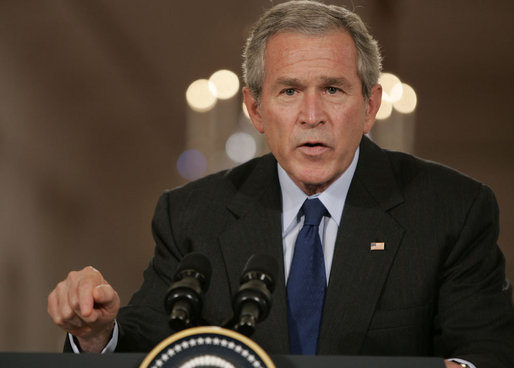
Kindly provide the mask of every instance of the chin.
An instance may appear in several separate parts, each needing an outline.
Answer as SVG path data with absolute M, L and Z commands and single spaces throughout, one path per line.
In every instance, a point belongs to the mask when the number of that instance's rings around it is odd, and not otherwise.
M 304 176 L 300 178 L 300 180 L 304 185 L 308 186 L 321 187 L 327 185 L 331 180 L 322 176 L 318 175 L 310 175 L 308 176 Z
M 307 183 L 311 185 L 321 185 L 325 183 L 330 181 L 333 177 L 333 175 L 328 175 L 326 171 L 327 170 L 317 169 L 311 170 L 307 169 L 303 171 L 302 175 L 300 175 L 302 182 Z

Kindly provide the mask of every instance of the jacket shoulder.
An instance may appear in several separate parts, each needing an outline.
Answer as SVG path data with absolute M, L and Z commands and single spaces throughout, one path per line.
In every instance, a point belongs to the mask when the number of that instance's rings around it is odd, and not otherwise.
M 405 190 L 408 190 L 410 186 L 414 185 L 423 187 L 427 191 L 431 190 L 440 193 L 447 193 L 454 195 L 468 193 L 476 193 L 486 187 L 485 185 L 464 173 L 443 164 L 428 160 L 423 159 L 409 154 L 393 151 L 383 150 L 388 158 L 397 181 L 398 185 Z
M 226 194 L 232 194 L 239 190 L 247 181 L 253 172 L 263 166 L 267 167 L 275 163 L 273 156 L 269 154 L 261 157 L 255 158 L 233 168 L 214 173 L 176 188 L 166 190 L 164 193 L 167 196 L 178 197 L 185 198 L 183 197 L 199 196 L 208 199 L 213 196 L 218 196 Z

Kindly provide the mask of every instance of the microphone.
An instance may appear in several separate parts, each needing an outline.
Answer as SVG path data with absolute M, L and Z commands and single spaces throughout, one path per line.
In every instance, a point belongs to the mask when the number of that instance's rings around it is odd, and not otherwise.
M 202 307 L 203 294 L 207 291 L 210 281 L 212 269 L 209 259 L 204 255 L 200 253 L 189 253 L 181 261 L 174 276 L 173 282 L 167 292 L 165 299 L 165 309 L 169 316 L 169 324 L 172 329 L 179 331 L 193 326 L 199 321 Z
M 274 284 L 278 268 L 278 264 L 274 258 L 268 255 L 252 255 L 247 262 L 240 281 L 241 285 L 234 299 L 235 324 L 234 329 L 246 336 L 250 336 L 255 332 L 256 323 L 262 321 L 268 316 L 272 301 L 271 294 L 274 289 Z

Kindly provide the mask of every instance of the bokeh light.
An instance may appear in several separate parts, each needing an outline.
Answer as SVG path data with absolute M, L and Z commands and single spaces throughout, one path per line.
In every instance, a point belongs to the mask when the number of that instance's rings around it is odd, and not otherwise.
M 384 120 L 390 117 L 392 113 L 393 106 L 391 102 L 386 99 L 382 99 L 381 105 L 378 112 L 377 111 L 376 119 L 379 120 Z
M 206 173 L 207 167 L 207 161 L 204 155 L 200 152 L 196 150 L 185 150 L 179 157 L 177 161 L 177 168 L 179 172 L 182 177 L 188 180 L 195 180 L 200 178 Z
M 218 98 L 223 100 L 233 98 L 239 90 L 239 80 L 236 74 L 229 70 L 224 69 L 213 73 L 209 79 L 209 81 L 213 83 L 216 88 Z
M 240 163 L 245 162 L 251 159 L 256 156 L 257 145 L 255 140 L 250 134 L 238 132 L 231 135 L 228 139 L 226 143 L 226 152 L 229 158 L 235 162 Z
M 393 103 L 401 99 L 402 95 L 402 86 L 401 82 L 399 78 L 393 74 L 389 73 L 382 73 L 379 79 L 379 82 L 382 86 L 383 92 L 382 99 Z
M 412 87 L 404 83 L 402 83 L 403 94 L 401 99 L 393 103 L 394 108 L 399 112 L 405 114 L 411 113 L 415 110 L 417 103 L 417 95 Z
M 206 112 L 212 109 L 216 105 L 217 99 L 217 93 L 215 85 L 211 81 L 204 79 L 200 79 L 191 83 L 186 92 L 186 99 L 188 104 L 194 111 L 201 112 Z

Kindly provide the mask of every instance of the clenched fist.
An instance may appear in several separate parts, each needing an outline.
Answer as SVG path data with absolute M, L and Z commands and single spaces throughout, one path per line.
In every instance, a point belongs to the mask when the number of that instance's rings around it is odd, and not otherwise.
M 76 337 L 82 350 L 88 352 L 100 352 L 105 346 L 109 340 L 113 329 L 115 319 L 120 306 L 120 300 L 116 291 L 106 282 L 101 273 L 89 265 L 82 270 L 70 272 L 65 280 L 58 283 L 55 289 L 48 295 L 48 312 L 55 324 L 59 326 Z

